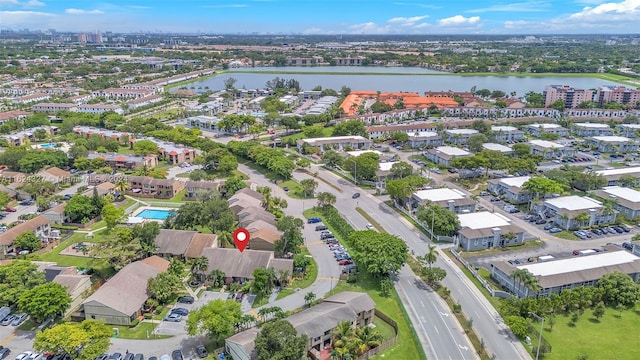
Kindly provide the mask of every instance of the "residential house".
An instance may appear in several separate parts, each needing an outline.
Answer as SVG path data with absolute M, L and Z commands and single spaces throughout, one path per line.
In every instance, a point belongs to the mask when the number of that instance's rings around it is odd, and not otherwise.
M 524 132 L 515 127 L 511 126 L 491 126 L 491 130 L 492 132 L 491 136 L 498 142 L 506 142 L 510 141 L 513 142 L 517 142 L 524 139 Z
M 97 184 L 91 188 L 85 191 L 80 195 L 89 196 L 93 196 L 94 190 L 96 191 L 98 195 L 103 197 L 109 194 L 113 195 L 117 200 L 119 195 L 115 189 L 116 185 L 108 181 L 106 181 Z M 116 179 L 111 178 L 109 179 L 117 181 L 117 177 Z
M 239 211 L 237 215 L 238 224 L 242 227 L 246 227 L 250 224 L 257 221 L 262 221 L 270 225 L 275 227 L 277 222 L 275 216 L 271 213 L 267 211 L 263 208 L 259 206 L 249 206 Z
M 127 101 L 127 105 L 130 110 L 156 103 L 161 102 L 164 98 L 160 95 L 150 95 L 148 96 L 142 97 Z
M 604 176 L 607 181 L 609 186 L 622 185 L 619 181 L 621 177 L 625 176 L 628 177 L 636 178 L 637 182 L 635 186 L 640 186 L 640 167 L 636 166 L 637 167 L 626 167 L 616 168 L 604 170 L 598 170 L 594 171 L 595 174 Z
M 275 244 L 282 236 L 282 232 L 278 230 L 275 224 L 275 221 L 271 222 L 268 220 L 257 219 L 250 222 L 245 222 L 240 225 L 248 230 L 250 234 L 249 248 L 254 250 L 275 251 Z M 266 213 L 264 210 L 262 213 Z
M 143 176 L 127 176 L 129 184 L 129 193 L 138 196 L 159 198 L 160 199 L 169 199 L 175 196 L 184 189 L 186 183 L 173 179 L 159 179 Z
M 220 188 L 224 181 L 187 181 L 185 185 L 185 195 L 184 200 L 198 200 L 206 194 L 211 192 L 216 193 L 220 191 Z
M 335 150 L 339 152 L 350 150 L 367 150 L 372 146 L 372 141 L 361 136 L 339 136 L 335 137 L 314 138 L 302 139 L 297 140 L 297 145 L 298 151 L 302 152 L 305 146 L 311 146 L 318 147 L 322 153 L 327 150 Z
M 427 131 L 423 132 L 410 133 L 407 144 L 412 148 L 434 147 L 443 145 L 442 137 L 438 133 L 434 132 Z
M 42 179 L 42 180 L 54 183 L 54 184 L 66 182 L 71 184 L 73 175 L 67 171 L 61 169 L 57 167 L 50 167 L 37 173 Z
M 76 111 L 80 113 L 100 114 L 111 111 L 121 115 L 125 112 L 123 110 L 119 105 L 103 104 L 82 104 L 77 106 Z
M 582 287 L 596 286 L 599 280 L 605 275 L 617 272 L 629 275 L 635 283 L 640 280 L 640 257 L 616 246 L 604 246 L 606 251 L 585 255 L 532 263 L 527 263 L 520 265 L 512 265 L 504 261 L 496 262 L 491 264 L 492 278 L 518 297 L 547 297 L 553 294 L 559 294 L 564 290 Z M 525 269 L 533 275 L 540 287 L 539 291 L 535 292 L 512 277 L 513 271 Z
M 51 97 L 47 94 L 41 93 L 33 93 L 35 94 L 31 94 L 18 97 L 12 99 L 11 102 L 13 104 L 26 104 L 36 102 L 44 101 L 49 99 Z
M 591 227 L 595 225 L 608 224 L 614 222 L 616 217 L 616 212 L 603 206 L 601 202 L 586 196 L 580 196 L 573 195 L 547 199 L 541 204 L 533 204 L 533 211 L 547 218 L 549 218 L 561 228 L 566 229 L 574 229 L 587 226 Z M 581 217 L 581 213 L 587 215 L 584 220 L 576 219 L 576 217 Z
M 487 211 L 458 214 L 458 218 L 460 222 L 460 229 L 457 236 L 457 242 L 463 251 L 471 251 L 520 245 L 524 243 L 524 235 L 525 231 L 519 227 L 511 223 L 511 219 L 501 214 Z
M 617 126 L 621 136 L 623 136 L 631 138 L 638 138 L 640 135 L 640 124 L 621 124 Z
M 83 302 L 84 313 L 86 319 L 103 320 L 106 324 L 121 325 L 129 325 L 142 314 L 142 307 L 149 297 L 147 290 L 148 280 L 169 269 L 169 261 L 157 256 L 150 257 L 128 264 Z
M 153 155 L 139 156 L 128 154 L 104 153 L 89 153 L 87 157 L 89 159 L 100 158 L 104 159 L 107 165 L 108 166 L 116 170 L 124 169 L 127 170 L 133 170 L 145 167 L 148 169 L 152 169 L 158 165 L 158 156 L 154 154 Z
M 368 294 L 364 293 L 344 291 L 325 299 L 318 304 L 294 314 L 285 319 L 294 327 L 299 335 L 307 335 L 306 349 L 311 354 L 311 358 L 319 358 L 320 351 L 330 348 L 334 340 L 333 331 L 341 322 L 349 322 L 355 327 L 362 327 L 367 326 L 373 322 L 375 314 L 375 304 Z M 255 339 L 259 331 L 256 327 L 233 335 L 225 340 L 225 351 L 236 360 L 253 360 L 257 359 L 255 348 Z
M 607 153 L 616 153 L 620 152 L 624 153 L 631 152 L 637 152 L 639 147 L 637 142 L 629 138 L 621 136 L 594 136 L 587 140 L 600 152 Z
M 41 215 L 48 219 L 51 224 L 56 224 L 60 225 L 64 223 L 69 223 L 69 216 L 65 214 L 66 201 L 49 209 L 44 211 Z
M 56 113 L 62 111 L 71 111 L 71 112 L 76 110 L 77 104 L 73 103 L 39 103 L 32 106 L 32 110 L 35 112 L 39 112 Z
M 219 270 L 225 273 L 227 279 L 227 283 L 234 282 L 244 282 L 253 278 L 253 273 L 255 269 L 262 268 L 273 268 L 277 271 L 287 271 L 290 276 L 293 272 L 293 260 L 289 259 L 276 259 L 272 251 L 266 251 L 247 249 L 241 252 L 236 249 L 207 247 L 209 248 L 204 248 L 201 255 L 208 259 L 209 268 L 203 272 L 207 274 L 214 270 Z
M 182 145 L 178 145 L 168 142 L 160 140 L 153 138 L 147 138 L 143 140 L 149 140 L 155 143 L 158 147 L 160 156 L 170 164 L 179 164 L 185 162 L 191 162 L 194 160 L 198 153 L 195 149 L 187 148 Z
M 524 126 L 524 130 L 530 134 L 537 137 L 541 137 L 545 133 L 549 133 L 558 135 L 560 137 L 567 137 L 569 134 L 569 130 L 565 128 L 560 125 L 552 123 L 535 123 L 537 124 L 532 124 Z
M 416 209 L 421 205 L 432 203 L 434 203 L 441 207 L 449 210 L 455 213 L 466 213 L 475 211 L 476 207 L 476 202 L 468 197 L 462 192 L 460 190 L 447 188 L 438 188 L 434 189 L 420 190 L 412 194 L 410 202 L 412 209 Z
M 451 160 L 455 159 L 455 158 L 472 156 L 473 154 L 467 151 L 463 150 L 459 148 L 448 146 L 440 146 L 440 147 L 429 149 L 424 153 L 425 157 L 436 164 L 445 166 L 449 168 Z
M 575 153 L 574 149 L 555 142 L 544 140 L 539 140 L 530 140 L 529 144 L 531 148 L 531 152 L 532 154 L 541 156 L 544 159 L 557 159 L 567 157 L 572 157 Z
M 581 137 L 607 136 L 613 135 L 613 130 L 608 124 L 600 123 L 588 123 L 577 123 L 573 124 L 573 133 Z
M 205 234 L 195 231 L 178 230 L 168 229 L 161 229 L 158 235 L 155 239 L 156 251 L 157 255 L 165 258 L 170 257 L 177 257 L 185 259 L 191 259 L 200 257 L 204 248 L 213 247 L 218 247 L 218 242 L 216 234 Z
M 217 126 L 221 119 L 217 117 L 213 116 L 207 116 L 202 115 L 198 116 L 190 117 L 186 119 L 187 126 L 192 127 L 196 127 L 208 131 L 217 131 L 219 130 Z M 212 110 L 212 112 L 218 112 L 213 110 Z
M 124 144 L 126 143 L 132 146 L 135 139 L 133 135 L 129 133 L 112 130 L 98 128 L 85 126 L 76 126 L 73 130 L 76 134 L 80 134 L 86 138 L 93 134 L 96 134 L 104 138 L 109 138 L 116 139 L 120 143 Z
M 84 294 L 91 289 L 91 276 L 80 273 L 75 266 L 58 266 L 56 263 L 35 261 L 36 262 L 32 262 L 38 266 L 38 270 L 45 273 L 45 280 L 48 282 L 55 282 L 65 287 L 67 292 L 71 299 L 71 302 L 65 314 L 65 316 L 70 314 L 78 308 L 84 299 Z
M 534 194 L 532 194 L 522 188 L 524 184 L 532 178 L 529 176 L 523 176 L 519 177 L 515 177 L 496 179 L 492 179 L 488 181 L 488 191 L 497 196 L 512 204 L 526 204 L 532 200 Z
M 4 124 L 5 121 L 13 119 L 23 120 L 32 113 L 28 112 L 15 110 L 11 110 L 13 111 L 0 112 L 0 125 Z
M 43 243 L 48 244 L 49 241 L 55 240 L 60 238 L 59 231 L 51 229 L 49 220 L 44 216 L 40 215 L 8 229 L 4 233 L 0 233 L 0 258 L 4 259 L 10 254 L 15 255 L 16 252 L 13 243 L 16 238 L 23 233 L 28 232 L 34 233 Z
M 640 216 L 640 191 L 631 188 L 615 186 L 609 186 L 593 192 L 594 195 L 600 198 L 613 201 L 613 208 L 623 215 L 628 219 L 633 219 Z
M 230 210 L 237 216 L 242 210 L 251 206 L 261 207 L 264 199 L 264 196 L 258 192 L 249 188 L 244 188 L 239 190 L 232 196 L 228 200 Z
M 58 131 L 58 128 L 54 126 L 41 126 L 39 127 L 33 128 L 17 132 L 12 134 L 4 135 L 2 136 L 8 141 L 10 145 L 15 146 L 19 146 L 27 144 L 29 142 L 33 142 L 38 140 L 34 137 L 35 130 L 42 129 L 46 131 L 47 135 L 52 136 L 57 135 Z
M 374 126 L 370 126 L 366 129 L 370 139 L 377 139 L 381 138 L 386 139 L 392 134 L 396 132 L 400 132 L 405 133 L 411 136 L 418 133 L 429 132 L 436 132 L 438 123 L 432 122 L 415 122 L 417 123 L 404 124 L 384 125 Z
M 444 131 L 444 135 L 445 133 L 444 140 L 445 142 L 451 144 L 466 144 L 470 137 L 474 135 L 479 134 L 479 131 L 474 129 L 448 129 Z

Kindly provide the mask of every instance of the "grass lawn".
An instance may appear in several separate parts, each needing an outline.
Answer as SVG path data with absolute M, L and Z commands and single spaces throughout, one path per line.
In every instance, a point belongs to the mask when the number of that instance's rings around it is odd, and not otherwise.
M 576 241 L 581 240 L 578 237 L 571 232 L 567 231 L 561 231 L 561 232 L 554 234 L 553 235 L 560 238 L 568 240 L 574 240 Z
M 357 282 L 353 284 L 349 284 L 344 280 L 340 280 L 337 285 L 326 297 L 344 291 L 367 292 L 376 304 L 376 308 L 396 321 L 398 325 L 398 342 L 392 347 L 380 353 L 379 357 L 387 357 L 391 359 L 426 359 L 426 356 L 418 342 L 417 336 L 412 328 L 405 310 L 395 290 L 388 296 L 383 296 L 380 291 L 379 281 L 370 277 L 367 273 L 361 272 L 357 277 Z M 323 217 L 320 213 L 314 209 L 306 209 L 303 214 L 306 218 L 318 216 Z M 331 224 L 324 222 L 345 247 L 349 250 L 348 245 L 333 228 Z
M 152 323 L 150 322 L 140 322 L 137 326 L 133 328 L 129 328 L 128 326 L 110 326 L 119 329 L 119 338 L 126 339 L 143 339 L 147 340 L 160 339 L 165 339 L 171 337 L 167 335 L 155 335 L 151 332 L 156 328 L 160 321 Z
M 287 195 L 292 198 L 297 199 L 305 199 L 302 186 L 299 183 L 294 180 L 285 180 L 287 181 L 280 182 L 278 185 L 279 187 L 284 189 L 286 187 L 288 188 Z
M 590 310 L 585 311 L 580 317 L 575 327 L 569 327 L 570 316 L 558 316 L 551 332 L 545 322 L 543 337 L 552 345 L 552 352 L 545 355 L 545 359 L 557 360 L 572 359 L 585 355 L 590 359 L 605 359 L 630 360 L 640 358 L 640 347 L 633 345 L 638 338 L 638 323 L 640 319 L 640 310 L 636 309 L 623 311 L 620 317 L 616 309 L 607 308 L 604 316 L 598 322 L 593 316 Z M 533 325 L 539 328 L 539 323 Z
M 371 216 L 367 213 L 361 208 L 357 207 L 356 209 L 358 213 L 364 217 L 376 230 L 383 233 L 387 233 L 387 231 Z
M 384 342 L 388 340 L 393 338 L 396 334 L 395 335 L 395 331 L 392 326 L 376 316 L 373 322 L 376 327 L 375 329 L 379 332 L 382 337 L 382 342 Z
M 502 248 L 494 248 L 485 250 L 469 252 L 462 252 L 461 255 L 465 258 L 470 258 L 489 255 L 508 252 L 509 251 L 518 251 L 538 247 L 543 245 L 543 242 L 540 240 L 531 240 L 525 242 L 521 245 Z
M 113 274 L 113 269 L 104 261 L 100 259 L 96 259 L 89 257 L 74 256 L 66 255 L 60 255 L 60 252 L 73 244 L 81 242 L 100 242 L 105 235 L 105 231 L 100 231 L 95 233 L 93 239 L 87 239 L 85 233 L 76 233 L 49 252 L 40 256 L 41 260 L 46 261 L 55 262 L 59 265 L 66 266 L 73 266 L 85 268 L 93 268 L 103 276 Z

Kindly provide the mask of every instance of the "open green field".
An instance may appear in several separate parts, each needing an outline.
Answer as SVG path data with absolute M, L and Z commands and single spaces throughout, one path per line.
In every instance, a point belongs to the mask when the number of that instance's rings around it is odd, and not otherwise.
M 604 359 L 631 360 L 640 358 L 640 347 L 634 345 L 640 338 L 638 331 L 638 324 L 640 320 L 640 310 L 636 309 L 623 311 L 621 315 L 615 309 L 607 308 L 604 316 L 598 322 L 593 316 L 590 310 L 581 315 L 575 327 L 569 327 L 570 316 L 558 316 L 551 332 L 545 322 L 543 335 L 552 347 L 552 352 L 545 355 L 545 359 L 556 360 L 575 359 L 585 355 L 584 359 Z
M 90 257 L 63 255 L 60 254 L 61 251 L 74 244 L 82 242 L 87 243 L 94 243 L 103 241 L 104 237 L 106 234 L 106 230 L 95 232 L 93 239 L 86 239 L 86 233 L 77 232 L 61 243 L 55 248 L 47 253 L 39 256 L 42 261 L 46 261 L 55 262 L 59 265 L 66 266 L 74 266 L 84 268 L 93 268 L 102 275 L 108 275 L 113 273 L 113 269 L 103 260 Z

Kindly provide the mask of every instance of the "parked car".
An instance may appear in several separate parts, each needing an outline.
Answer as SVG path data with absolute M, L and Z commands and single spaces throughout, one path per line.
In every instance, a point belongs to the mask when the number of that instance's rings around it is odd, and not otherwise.
M 310 224 L 316 223 L 320 223 L 321 222 L 321 218 L 317 217 L 313 217 L 313 218 L 308 219 L 307 223 Z
M 178 303 L 193 304 L 194 302 L 194 297 L 190 296 L 180 296 L 177 300 Z
M 319 225 L 315 227 L 315 231 L 323 231 L 328 229 L 329 228 L 325 225 Z
M 104 353 L 104 354 L 98 356 L 93 359 L 95 360 L 107 360 L 109 359 L 109 355 L 108 353 Z
M 0 323 L 2 326 L 6 326 L 11 325 L 11 324 L 15 319 L 15 315 L 13 314 L 9 314 L 11 315 L 7 315 Z
M 184 316 L 188 315 L 189 311 L 187 309 L 183 308 L 173 308 L 171 311 L 172 314 L 178 314 L 182 316 Z
M 5 209 L 6 212 L 16 212 L 17 210 L 15 208 L 7 207 Z
M 15 316 L 15 317 L 11 324 L 11 325 L 16 326 L 18 326 L 22 324 L 28 317 L 29 316 L 25 313 L 21 313 L 16 315 Z
M 360 197 L 360 194 L 361 193 L 357 192 L 352 195 L 352 199 L 355 199 Z
M 499 202 L 500 200 L 500 199 L 496 197 L 493 197 L 489 200 L 492 202 Z
M 548 222 L 544 219 L 539 219 L 534 222 L 539 225 L 545 224 Z
M 16 357 L 16 360 L 25 360 L 29 358 L 33 353 L 31 351 L 27 351 L 20 354 Z
M 204 358 L 208 357 L 209 354 L 204 345 L 197 345 L 195 349 L 197 354 L 200 358 Z
M 549 230 L 553 228 L 554 226 L 553 224 L 549 223 L 544 226 L 544 230 Z
M 633 244 L 632 244 L 628 242 L 624 242 L 622 245 L 623 248 L 630 251 L 633 249 Z
M 117 352 L 110 355 L 109 360 L 123 360 L 122 355 L 122 354 Z
M 10 349 L 0 346 L 0 360 L 1 360 L 8 356 L 11 351 L 10 350 Z
M 173 360 L 183 360 L 184 358 L 182 353 L 181 350 L 174 350 L 171 355 L 172 359 Z
M 169 313 L 171 314 L 167 314 L 164 318 L 164 321 L 173 322 L 178 322 L 182 321 L 182 315 L 181 315 L 174 313 Z
M 549 230 L 549 232 L 553 234 L 554 233 L 558 233 L 562 231 L 562 229 L 556 227 Z
M 133 360 L 134 356 L 134 354 L 132 353 L 126 353 L 124 357 L 124 360 Z
M 348 265 L 353 264 L 353 261 L 349 259 L 343 259 L 338 262 L 339 265 Z
M 133 360 L 144 360 L 144 355 L 141 353 L 137 353 L 133 358 Z
M 70 200 L 72 197 L 72 195 L 70 194 L 66 194 L 63 196 L 63 200 Z
M 20 205 L 24 206 L 28 206 L 33 205 L 33 200 L 25 200 L 21 202 L 20 201 Z

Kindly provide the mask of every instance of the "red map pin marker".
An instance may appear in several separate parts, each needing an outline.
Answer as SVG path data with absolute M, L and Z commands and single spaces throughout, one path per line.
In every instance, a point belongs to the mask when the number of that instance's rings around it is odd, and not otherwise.
M 239 250 L 241 252 L 243 252 L 248 244 L 250 239 L 250 235 L 249 231 L 244 228 L 239 228 L 234 231 L 233 236 L 234 241 L 235 245 Z

